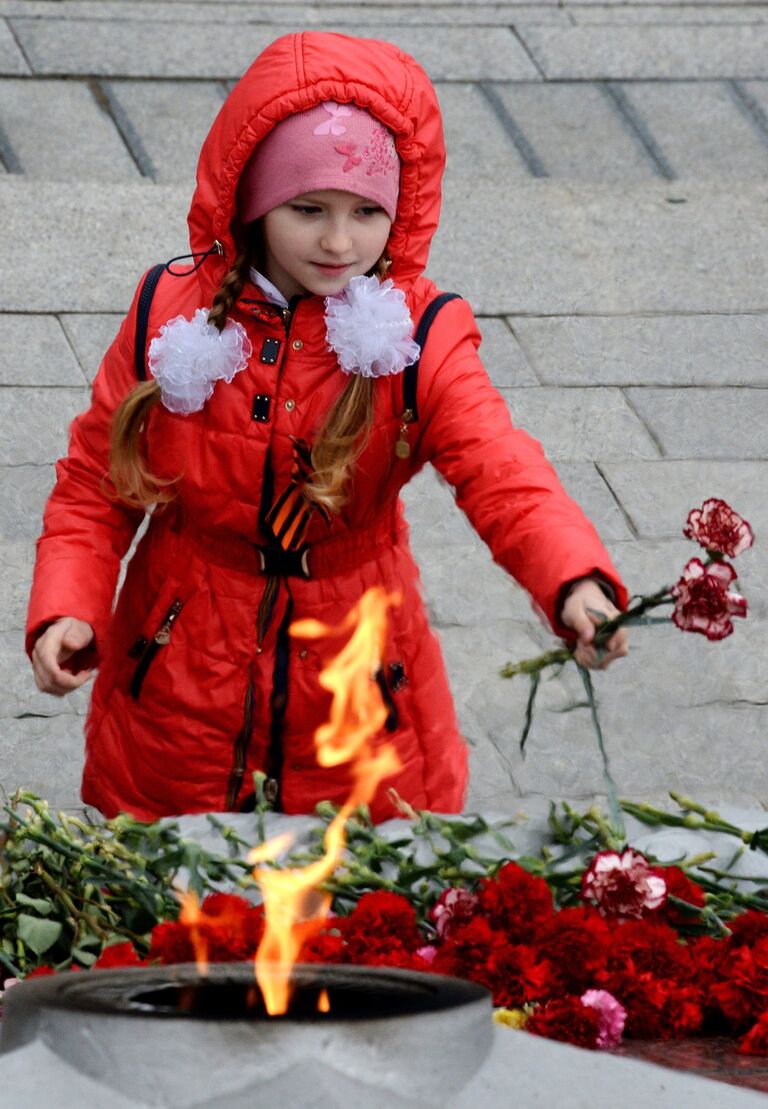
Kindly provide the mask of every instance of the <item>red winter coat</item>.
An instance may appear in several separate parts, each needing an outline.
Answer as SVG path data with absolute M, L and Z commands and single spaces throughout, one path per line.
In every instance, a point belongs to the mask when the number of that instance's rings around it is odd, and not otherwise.
M 280 806 L 287 812 L 309 812 L 323 798 L 340 804 L 350 788 L 346 768 L 320 769 L 314 759 L 313 733 L 327 715 L 330 698 L 317 684 L 320 666 L 338 644 L 291 640 L 286 660 L 275 649 L 290 599 L 294 618 L 309 616 L 337 625 L 365 589 L 377 583 L 402 594 L 402 604 L 391 613 L 384 664 L 398 727 L 380 738 L 394 740 L 403 767 L 383 784 L 371 809 L 378 820 L 394 814 L 385 792 L 392 785 L 411 805 L 446 811 L 460 810 L 466 784 L 466 758 L 436 637 L 428 626 L 398 494 L 413 474 L 430 461 L 455 489 L 457 501 L 498 561 L 521 583 L 556 624 L 557 595 L 566 582 L 597 571 L 614 584 L 621 604 L 624 591 L 592 526 L 564 492 L 537 443 L 512 424 L 477 355 L 479 333 L 467 303 L 456 299 L 441 310 L 426 342 L 418 377 L 419 422 L 410 429 L 412 456 L 401 461 L 394 451 L 403 404 L 401 376 L 376 380 L 375 422 L 368 446 L 358 462 L 351 501 L 329 524 L 315 512 L 309 530 L 311 579 L 284 580 L 261 648 L 255 632 L 265 581 L 256 557 L 264 465 L 269 454 L 278 493 L 290 480 L 292 436 L 312 440 L 345 379 L 326 346 L 322 298 L 303 297 L 288 321 L 248 284 L 231 315 L 245 327 L 254 349 L 249 367 L 228 384 L 220 382 L 202 412 L 180 417 L 156 405 L 146 430 L 149 469 L 176 482 L 177 497 L 165 511 L 155 514 L 132 559 L 114 614 L 112 607 L 119 565 L 143 516 L 109 498 L 108 449 L 110 418 L 134 383 L 135 300 L 95 379 L 91 408 L 72 425 L 69 456 L 58 464 L 58 481 L 46 508 L 28 620 L 28 649 L 44 626 L 66 614 L 93 625 L 98 669 L 88 721 L 83 799 L 110 816 L 123 809 L 141 818 L 238 807 L 253 789 L 251 772 L 261 768 L 280 777 Z M 278 39 L 252 66 L 224 104 L 203 146 L 189 219 L 191 250 L 204 253 L 218 239 L 225 251 L 180 278 L 164 273 L 153 299 L 148 339 L 170 318 L 209 304 L 235 253 L 230 227 L 238 177 L 254 146 L 279 119 L 325 100 L 356 101 L 395 133 L 402 166 L 400 198 L 388 248 L 395 284 L 404 290 L 415 323 L 437 290 L 422 274 L 438 219 L 445 153 L 436 95 L 420 67 L 393 46 L 312 32 Z M 259 361 L 265 337 L 279 340 L 277 363 Z M 255 395 L 269 396 L 269 420 L 252 418 Z M 170 616 L 170 636 L 162 646 L 151 641 Z

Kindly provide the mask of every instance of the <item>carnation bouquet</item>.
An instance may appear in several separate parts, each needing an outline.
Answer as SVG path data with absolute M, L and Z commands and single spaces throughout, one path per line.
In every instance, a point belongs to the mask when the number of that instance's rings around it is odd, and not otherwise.
M 689 560 L 676 583 L 650 593 L 633 597 L 627 610 L 610 620 L 604 618 L 595 635 L 598 662 L 601 648 L 619 627 L 672 623 L 682 631 L 701 634 L 711 641 L 723 640 L 734 632 L 733 617 L 746 617 L 748 607 L 745 598 L 730 588 L 737 578 L 737 572 L 728 560 L 752 546 L 755 539 L 750 525 L 720 498 L 708 498 L 701 507 L 690 512 L 683 530 L 683 535 L 698 543 L 705 552 L 704 562 L 697 556 Z M 576 664 L 583 684 L 602 760 L 605 784 L 609 802 L 615 844 L 620 846 L 626 839 L 617 799 L 616 787 L 610 772 L 609 760 L 600 724 L 592 680 L 588 670 L 574 661 L 574 647 L 565 646 L 521 662 L 507 664 L 500 672 L 502 677 L 511 678 L 521 674 L 530 676 L 530 688 L 519 748 L 524 752 L 534 717 L 534 710 L 542 673 L 552 667 L 557 672 L 571 660 Z M 657 615 L 656 610 L 670 608 L 669 615 Z

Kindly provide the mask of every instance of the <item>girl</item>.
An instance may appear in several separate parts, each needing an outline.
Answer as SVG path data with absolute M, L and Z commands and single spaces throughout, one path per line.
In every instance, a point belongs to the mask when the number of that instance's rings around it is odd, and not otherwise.
M 389 713 L 385 736 L 396 744 L 402 767 L 384 783 L 371 808 L 375 820 L 394 815 L 389 786 L 414 806 L 456 812 L 465 794 L 466 761 L 436 637 L 428 627 L 397 492 L 429 460 L 455 489 L 457 501 L 499 562 L 526 588 L 559 634 L 576 640 L 580 662 L 595 664 L 594 625 L 626 602 L 625 591 L 591 524 L 563 491 L 537 443 L 511 426 L 504 402 L 491 385 L 476 354 L 480 338 L 468 304 L 456 298 L 438 311 L 424 346 L 413 396 L 414 330 L 438 292 L 422 274 L 438 217 L 445 153 L 435 92 L 419 65 L 392 45 L 331 34 L 307 33 L 279 38 L 254 63 L 224 104 L 203 146 L 189 221 L 194 266 L 165 268 L 153 293 L 143 282 L 94 383 L 92 407 L 73 423 L 70 450 L 44 514 L 28 622 L 28 646 L 39 688 L 59 696 L 82 684 L 98 665 L 88 723 L 83 799 L 110 817 L 123 809 L 143 819 L 188 812 L 247 809 L 253 802 L 252 771 L 266 770 L 272 795 L 283 812 L 309 812 L 324 798 L 340 804 L 350 790 L 346 768 L 323 769 L 315 765 L 313 731 L 327 716 L 330 698 L 317 683 L 322 664 L 341 644 L 290 639 L 289 623 L 306 615 L 337 626 L 364 591 L 376 583 L 402 596 L 391 618 L 379 682 Z M 111 612 L 119 565 L 149 505 L 149 527 L 135 550 L 115 611 Z M 621 631 L 609 643 L 602 665 L 627 651 Z

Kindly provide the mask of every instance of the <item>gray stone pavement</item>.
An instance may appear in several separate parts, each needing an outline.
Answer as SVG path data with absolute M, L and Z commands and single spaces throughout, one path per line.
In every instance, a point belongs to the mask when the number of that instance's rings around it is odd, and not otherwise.
M 675 579 L 694 549 L 679 533 L 689 509 L 713 495 L 727 498 L 755 526 L 757 547 L 738 559 L 751 616 L 721 645 L 669 629 L 636 630 L 630 658 L 596 679 L 616 780 L 624 793 L 657 798 L 668 788 L 768 802 L 766 636 L 768 608 L 768 400 L 765 350 L 768 336 L 768 5 L 762 2 L 471 2 L 248 3 L 238 0 L 0 0 L 0 554 L 0 671 L 3 681 L 0 781 L 7 792 L 25 783 L 67 808 L 77 805 L 86 691 L 62 702 L 37 693 L 20 647 L 38 521 L 73 414 L 87 403 L 88 386 L 144 268 L 186 250 L 186 216 L 199 144 L 231 84 L 260 48 L 282 31 L 326 27 L 391 39 L 418 56 L 436 82 L 445 117 L 449 154 L 443 219 L 429 266 L 437 283 L 466 295 L 480 319 L 485 362 L 516 420 L 541 440 L 568 488 L 592 516 L 633 591 L 646 591 Z M 433 473 L 424 473 L 406 494 L 428 604 L 444 645 L 462 724 L 471 745 L 472 779 L 468 804 L 515 811 L 522 795 L 589 797 L 602 789 L 594 738 L 584 711 L 565 711 L 581 697 L 572 673 L 546 684 L 524 762 L 516 747 L 528 688 L 497 678 L 499 665 L 552 645 L 521 591 L 495 566 Z

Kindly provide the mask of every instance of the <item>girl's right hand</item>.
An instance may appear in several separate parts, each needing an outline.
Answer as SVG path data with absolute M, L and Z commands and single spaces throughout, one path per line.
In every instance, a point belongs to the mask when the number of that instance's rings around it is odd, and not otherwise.
M 75 671 L 62 667 L 73 655 L 89 646 L 94 638 L 93 628 L 87 623 L 72 617 L 62 617 L 52 624 L 38 637 L 32 652 L 32 663 L 36 684 L 41 691 L 58 696 L 62 696 L 84 684 L 91 677 L 91 668 Z

